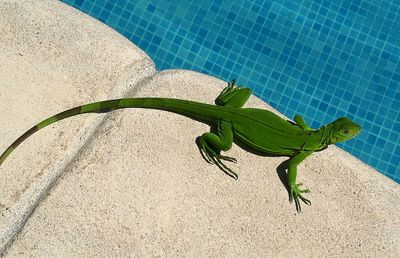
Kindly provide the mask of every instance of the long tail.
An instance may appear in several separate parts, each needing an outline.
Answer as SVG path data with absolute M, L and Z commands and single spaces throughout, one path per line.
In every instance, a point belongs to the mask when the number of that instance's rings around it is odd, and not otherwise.
M 90 113 L 103 113 L 119 109 L 128 108 L 144 108 L 157 109 L 169 111 L 202 121 L 214 121 L 218 112 L 214 112 L 218 109 L 218 106 L 211 105 L 190 101 L 176 99 L 160 98 L 127 98 L 121 99 L 109 100 L 91 103 L 66 110 L 46 119 L 34 126 L 23 134 L 17 139 L 4 151 L 0 157 L 0 166 L 17 146 L 18 146 L 30 136 L 39 130 L 49 125 L 66 118 L 81 114 Z M 205 112 L 204 108 L 208 110 Z

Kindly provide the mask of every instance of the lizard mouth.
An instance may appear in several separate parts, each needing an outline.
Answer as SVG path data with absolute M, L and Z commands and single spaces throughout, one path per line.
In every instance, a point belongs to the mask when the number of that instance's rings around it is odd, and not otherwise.
M 361 126 L 358 126 L 356 130 L 354 132 L 353 138 L 354 137 L 360 134 L 361 130 Z

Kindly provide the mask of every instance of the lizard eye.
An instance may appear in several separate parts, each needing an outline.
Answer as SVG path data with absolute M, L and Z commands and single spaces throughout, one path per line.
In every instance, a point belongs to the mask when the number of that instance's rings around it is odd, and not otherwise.
M 343 132 L 344 134 L 348 134 L 349 132 L 348 128 L 347 130 L 346 128 Z

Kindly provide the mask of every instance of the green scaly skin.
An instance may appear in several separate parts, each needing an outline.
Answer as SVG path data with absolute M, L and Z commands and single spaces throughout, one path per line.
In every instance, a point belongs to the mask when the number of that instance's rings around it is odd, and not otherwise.
M 312 203 L 301 194 L 309 192 L 309 190 L 300 188 L 301 184 L 296 184 L 297 167 L 302 161 L 314 152 L 325 149 L 328 145 L 348 140 L 356 136 L 360 132 L 361 127 L 345 117 L 340 118 L 331 123 L 316 130 L 310 128 L 301 116 L 295 116 L 294 123 L 285 120 L 267 110 L 251 108 L 242 108 L 252 93 L 249 88 L 236 87 L 233 79 L 216 99 L 216 105 L 212 105 L 185 100 L 165 98 L 130 98 L 101 101 L 80 106 L 64 111 L 46 119 L 34 126 L 22 135 L 9 146 L 0 157 L 0 166 L 14 149 L 35 132 L 51 124 L 66 118 L 85 113 L 102 113 L 125 108 L 143 108 L 164 110 L 186 116 L 202 122 L 217 125 L 217 133 L 206 132 L 198 138 L 197 144 L 203 156 L 209 163 L 216 164 L 220 169 L 233 178 L 238 179 L 237 174 L 224 164 L 223 161 L 236 162 L 236 159 L 227 156 L 221 155 L 221 151 L 227 151 L 231 148 L 234 138 L 237 138 L 253 149 L 269 154 L 286 156 L 290 157 L 287 176 L 290 202 L 295 201 L 297 211 L 301 212 L 300 200 L 308 205 Z

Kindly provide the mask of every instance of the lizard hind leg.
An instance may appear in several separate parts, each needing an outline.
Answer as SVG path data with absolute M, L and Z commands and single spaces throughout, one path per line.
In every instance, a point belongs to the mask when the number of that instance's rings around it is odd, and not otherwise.
M 215 101 L 216 105 L 223 106 L 239 108 L 242 108 L 247 101 L 251 94 L 251 90 L 250 88 L 246 88 L 239 86 L 235 86 L 235 80 L 231 80 L 233 81 L 229 82 L 227 87 L 223 89 L 223 90 L 219 95 Z
M 208 132 L 199 137 L 197 143 L 201 153 L 203 157 L 208 163 L 215 164 L 225 173 L 235 179 L 238 179 L 238 175 L 234 172 L 222 162 L 223 160 L 236 163 L 236 159 L 231 157 L 225 156 L 220 154 L 221 150 L 226 151 L 230 149 L 232 145 L 233 139 L 233 135 L 230 122 L 222 121 L 218 123 L 218 130 L 217 134 L 212 133 Z

